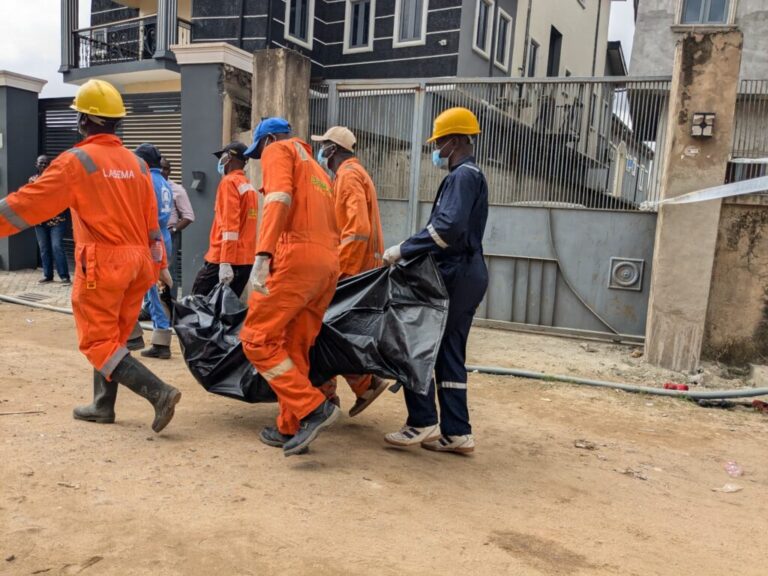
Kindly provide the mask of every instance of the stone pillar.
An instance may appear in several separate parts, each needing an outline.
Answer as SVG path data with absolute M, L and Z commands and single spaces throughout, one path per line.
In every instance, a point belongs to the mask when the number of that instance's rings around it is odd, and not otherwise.
M 663 152 L 666 164 L 662 178 L 661 198 L 672 198 L 695 190 L 723 184 L 731 150 L 743 35 L 737 29 L 719 32 L 686 33 L 677 43 L 671 92 L 667 142 Z M 645 345 L 646 358 L 651 364 L 678 371 L 691 371 L 699 364 L 704 332 L 720 214 L 721 199 L 707 202 L 661 207 L 657 224 Z M 691 136 L 693 113 L 716 113 L 713 137 L 705 138 Z
M 78 59 L 77 44 L 74 40 L 73 35 L 73 31 L 78 28 L 79 18 L 79 4 L 78 0 L 61 0 L 61 22 L 60 26 L 61 34 L 61 65 L 58 72 L 63 73 L 78 67 Z
M 156 29 L 156 50 L 154 54 L 154 58 L 159 59 L 175 59 L 174 53 L 170 50 L 170 46 L 175 45 L 177 41 L 178 32 L 177 9 L 177 0 L 158 0 L 158 5 Z
M 28 179 L 35 171 L 34 165 L 38 151 L 38 95 L 47 81 L 7 71 L 0 70 L 0 199 L 27 183 Z M 37 244 L 34 229 L 30 228 L 16 235 L 6 238 L 0 238 L 0 270 L 16 270 L 36 267 L 38 260 Z
M 252 55 L 224 42 L 198 43 L 173 47 L 181 73 L 182 145 L 182 184 L 187 190 L 196 218 L 195 222 L 182 233 L 182 293 L 189 293 L 196 275 L 204 262 L 204 256 L 208 248 L 209 234 L 213 218 L 216 193 L 220 177 L 217 172 L 217 160 L 213 154 L 232 139 L 237 127 L 232 126 L 231 111 L 227 112 L 229 78 L 237 71 L 247 77 L 242 82 L 248 91 L 250 84 L 249 76 L 252 69 Z M 250 94 L 241 97 L 246 101 L 250 100 Z
M 290 123 L 296 136 L 305 139 L 309 138 L 309 92 L 311 64 L 309 59 L 294 51 L 287 49 L 270 49 L 255 51 L 252 81 L 252 123 L 255 128 L 262 117 L 279 116 L 286 118 Z

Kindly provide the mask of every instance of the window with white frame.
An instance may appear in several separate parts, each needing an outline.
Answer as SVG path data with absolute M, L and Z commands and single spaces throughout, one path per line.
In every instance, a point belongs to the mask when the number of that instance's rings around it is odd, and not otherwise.
M 527 77 L 535 77 L 537 65 L 538 57 L 539 44 L 535 40 L 531 39 L 529 46 L 528 62 Z
M 346 0 L 346 5 L 344 39 L 343 52 L 348 53 L 365 52 L 373 50 L 373 38 L 375 6 L 375 0 Z
M 724 24 L 728 22 L 729 16 L 729 5 L 731 0 L 682 0 L 682 7 L 680 20 L 681 24 Z
M 286 0 L 285 27 L 285 38 L 311 50 L 313 41 L 313 32 L 315 0 Z
M 494 56 L 494 64 L 503 71 L 508 72 L 510 59 L 511 45 L 511 40 L 513 25 L 513 19 L 507 12 L 499 7 L 496 31 L 496 42 Z
M 493 20 L 493 14 L 494 0 L 476 0 L 476 7 L 473 40 L 473 49 L 485 58 L 490 58 Z
M 395 26 L 393 44 L 396 47 L 400 47 L 422 45 L 426 43 L 426 25 L 428 0 L 396 0 L 395 11 Z

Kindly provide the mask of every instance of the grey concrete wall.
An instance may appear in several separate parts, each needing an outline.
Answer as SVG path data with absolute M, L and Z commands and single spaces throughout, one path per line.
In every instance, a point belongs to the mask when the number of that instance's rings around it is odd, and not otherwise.
M 0 132 L 3 142 L 0 152 L 0 199 L 24 185 L 34 172 L 34 165 L 38 150 L 38 97 L 36 93 L 9 87 L 0 87 Z M 14 270 L 36 267 L 38 260 L 36 237 L 33 228 L 11 237 L 0 239 L 0 270 Z
M 675 45 L 683 31 L 692 27 L 675 27 L 675 19 L 678 0 L 643 0 L 639 5 L 630 70 L 632 76 L 642 76 L 667 75 L 672 73 Z M 765 31 L 768 20 L 768 3 L 763 0 L 738 0 L 734 24 L 739 27 L 744 36 L 743 52 L 740 77 L 747 79 L 759 79 L 768 78 L 768 36 Z
M 216 169 L 217 161 L 212 152 L 221 148 L 223 137 L 223 104 L 222 67 L 218 64 L 186 65 L 181 67 L 182 89 L 181 96 L 182 118 L 182 182 L 187 191 L 197 219 L 183 234 L 182 266 L 183 270 L 182 284 L 184 293 L 189 292 L 197 272 L 203 264 L 213 218 L 216 191 L 220 178 Z M 191 188 L 193 171 L 205 172 L 204 188 L 198 191 Z

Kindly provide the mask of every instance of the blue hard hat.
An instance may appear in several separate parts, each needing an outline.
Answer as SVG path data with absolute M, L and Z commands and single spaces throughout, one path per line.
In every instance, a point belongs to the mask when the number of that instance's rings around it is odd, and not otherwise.
M 266 136 L 273 134 L 291 134 L 291 126 L 284 118 L 278 117 L 262 118 L 254 131 L 254 137 L 252 145 L 244 152 L 246 157 L 258 159 L 261 157 L 256 152 L 259 142 Z

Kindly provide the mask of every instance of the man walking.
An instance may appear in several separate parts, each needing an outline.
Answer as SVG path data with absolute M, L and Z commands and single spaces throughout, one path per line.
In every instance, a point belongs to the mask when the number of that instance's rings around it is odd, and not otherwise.
M 53 282 L 54 265 L 61 281 L 65 285 L 71 284 L 67 258 L 63 248 L 62 241 L 67 229 L 67 213 L 65 211 L 34 227 L 38 243 L 43 271 L 43 278 L 39 280 L 40 284 Z M 29 183 L 34 183 L 50 164 L 50 159 L 45 155 L 40 155 L 35 162 L 36 174 L 29 178 Z
M 158 225 L 156 200 L 146 164 L 123 146 L 115 131 L 119 122 L 126 114 L 121 95 L 111 84 L 101 80 L 90 80 L 80 87 L 71 107 L 78 112 L 78 129 L 86 138 L 73 148 L 61 154 L 37 180 L 0 201 L 0 236 L 9 236 L 71 208 L 76 246 L 76 272 L 72 296 L 72 302 L 80 349 L 93 366 L 94 401 L 91 405 L 75 408 L 73 416 L 77 419 L 103 423 L 113 423 L 118 382 L 147 399 L 154 407 L 153 431 L 160 432 L 170 421 L 182 394 L 177 389 L 166 384 L 128 353 L 126 341 L 136 321 L 143 296 L 158 279 L 158 273 L 167 278 L 162 238 Z
M 411 258 L 423 253 L 433 253 L 450 298 L 446 327 L 438 352 L 435 373 L 441 420 L 439 425 L 435 401 L 435 379 L 430 385 L 428 395 L 423 396 L 404 388 L 408 419 L 400 431 L 385 435 L 386 442 L 399 446 L 419 444 L 426 449 L 442 452 L 471 453 L 475 447 L 467 405 L 466 343 L 475 311 L 487 289 L 488 275 L 483 255 L 482 242 L 488 214 L 488 190 L 484 175 L 475 163 L 473 139 L 481 131 L 475 114 L 465 108 L 452 108 L 441 113 L 434 121 L 433 133 L 428 142 L 434 143 L 433 165 L 451 171 L 440 184 L 428 223 L 422 231 L 384 253 L 384 262 L 392 266 L 402 258 Z
M 282 448 L 286 456 L 303 453 L 320 431 L 337 420 L 340 410 L 309 382 L 309 351 L 321 327 L 323 316 L 333 296 L 339 272 L 338 233 L 335 217 L 332 186 L 325 173 L 312 157 L 310 145 L 291 135 L 291 127 L 285 119 L 274 117 L 262 120 L 255 130 L 253 143 L 245 155 L 261 160 L 263 179 L 263 219 L 257 244 L 257 255 L 251 275 L 252 292 L 247 316 L 240 334 L 245 354 L 277 394 L 280 410 L 276 426 L 263 429 L 259 438 L 266 444 Z
M 171 252 L 168 257 L 169 263 L 169 268 L 172 278 L 176 278 L 178 273 L 178 254 L 181 247 L 181 232 L 195 221 L 195 215 L 187 192 L 183 186 L 170 179 L 172 168 L 172 163 L 164 156 L 161 160 L 161 173 L 170 186 L 173 194 L 173 206 L 167 227 L 171 235 Z
M 333 183 L 336 221 L 340 232 L 339 256 L 340 260 L 340 280 L 382 266 L 383 236 L 375 187 L 369 175 L 355 155 L 356 137 L 347 127 L 334 126 L 321 136 L 313 135 L 311 139 L 322 144 L 318 154 L 318 164 L 332 171 L 335 176 Z M 386 381 L 376 376 L 368 375 L 343 375 L 357 398 L 349 413 L 352 418 L 365 410 L 386 388 Z M 323 386 L 324 393 L 338 405 L 340 401 L 336 393 L 336 382 L 334 378 Z
M 158 222 L 163 239 L 163 244 L 167 259 L 172 254 L 171 247 L 171 236 L 167 226 L 173 207 L 173 198 L 170 186 L 162 175 L 160 151 L 153 144 L 144 143 L 136 148 L 135 153 L 138 157 L 145 161 L 150 169 L 151 179 L 156 198 L 158 213 Z M 157 285 L 153 285 L 147 294 L 148 307 L 153 326 L 153 331 L 150 348 L 142 351 L 140 356 L 161 359 L 170 359 L 171 355 L 170 348 L 172 332 L 170 325 L 170 319 L 161 301 Z M 135 329 L 132 335 L 137 334 Z M 171 289 L 171 283 L 167 287 Z
M 204 265 L 198 273 L 192 288 L 192 294 L 208 295 L 218 283 L 228 284 L 236 294 L 240 297 L 248 280 L 256 252 L 256 233 L 258 213 L 258 201 L 255 190 L 246 177 L 244 170 L 247 159 L 245 155 L 247 145 L 234 141 L 213 154 L 218 158 L 217 169 L 222 178 L 217 189 L 214 220 L 210 232 L 209 249 L 206 254 Z

